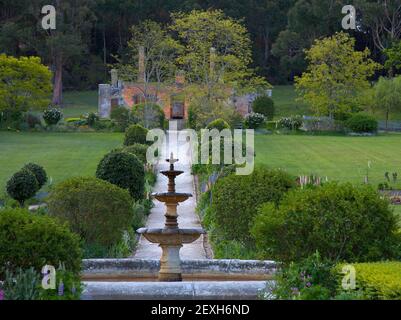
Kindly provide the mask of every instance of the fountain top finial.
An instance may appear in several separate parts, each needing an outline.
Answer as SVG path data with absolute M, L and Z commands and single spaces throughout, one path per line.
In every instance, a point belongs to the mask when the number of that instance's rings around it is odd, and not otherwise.
M 171 158 L 165 160 L 170 163 L 171 168 L 174 168 L 174 164 L 180 160 L 178 159 L 174 159 L 173 152 L 171 152 L 170 157 Z

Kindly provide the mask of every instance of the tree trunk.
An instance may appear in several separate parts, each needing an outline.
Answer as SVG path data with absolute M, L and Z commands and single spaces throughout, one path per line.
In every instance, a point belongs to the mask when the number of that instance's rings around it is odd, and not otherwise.
M 62 104 L 62 96 L 63 86 L 62 77 L 63 67 L 62 58 L 60 57 L 56 57 L 55 60 L 55 69 L 54 67 L 55 73 L 54 77 L 53 96 L 52 102 L 54 105 L 61 106 Z

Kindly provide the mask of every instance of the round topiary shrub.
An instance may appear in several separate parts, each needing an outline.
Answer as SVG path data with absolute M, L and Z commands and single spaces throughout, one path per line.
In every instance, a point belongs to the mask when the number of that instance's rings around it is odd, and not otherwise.
M 94 112 L 90 112 L 87 117 L 87 122 L 88 126 L 93 127 L 94 127 L 99 120 L 100 120 L 99 116 L 95 113 Z
M 77 177 L 65 181 L 56 186 L 49 197 L 48 206 L 50 215 L 57 217 L 62 221 L 67 221 L 73 231 L 80 235 L 88 244 L 98 244 L 106 246 L 110 246 L 121 240 L 124 232 L 130 229 L 133 216 L 132 206 L 133 202 L 128 192 L 112 184 L 102 180 L 90 177 L 87 178 Z
M 143 163 L 134 155 L 126 152 L 111 152 L 104 157 L 100 162 L 97 168 L 96 175 L 97 178 L 107 181 L 124 189 L 128 189 L 132 197 L 136 200 L 142 199 L 144 194 L 144 179 L 145 175 Z
M 264 204 L 260 209 L 252 230 L 257 245 L 265 258 L 276 259 L 283 262 L 298 261 L 304 259 L 318 251 L 323 258 L 336 262 L 341 261 L 355 262 L 372 261 L 378 261 L 384 259 L 391 259 L 396 257 L 396 248 L 399 243 L 396 233 L 398 229 L 396 217 L 389 207 L 389 202 L 381 198 L 379 194 L 369 186 L 354 186 L 350 184 L 342 184 L 331 183 L 311 189 L 299 189 L 289 193 L 284 198 L 278 208 L 272 204 Z
M 252 104 L 252 109 L 254 113 L 262 114 L 266 117 L 267 121 L 272 121 L 274 117 L 275 113 L 274 101 L 268 96 L 264 95 L 256 98 Z
M 131 111 L 132 117 L 134 122 L 143 126 L 150 129 L 157 128 L 163 128 L 164 126 L 165 116 L 164 112 L 160 106 L 156 104 L 152 103 L 146 103 L 138 104 L 133 106 Z
M 147 151 L 149 146 L 147 145 L 135 143 L 129 146 L 124 147 L 122 150 L 123 152 L 127 152 L 134 155 L 144 164 L 148 163 L 147 162 Z
M 39 189 L 39 185 L 37 180 L 33 172 L 27 169 L 23 169 L 16 173 L 15 173 L 7 183 L 6 188 L 8 195 L 19 202 L 22 207 L 24 202 L 34 196 Z
M 257 129 L 261 127 L 266 121 L 266 119 L 264 115 L 256 113 L 251 113 L 245 116 L 245 126 L 249 129 Z
M 33 163 L 29 163 L 24 166 L 24 169 L 26 169 L 32 172 L 36 178 L 36 179 L 38 183 L 38 189 L 42 188 L 46 183 L 47 181 L 47 176 L 46 172 L 42 166 Z
M 225 129 L 230 129 L 230 125 L 223 119 L 219 118 L 211 122 L 207 125 L 207 129 L 212 130 L 212 129 L 216 129 L 220 131 L 221 131 Z
M 230 175 L 217 181 L 212 190 L 212 204 L 211 208 L 212 216 L 211 218 L 216 227 L 228 240 L 251 241 L 249 229 L 252 224 L 253 218 L 256 215 L 258 206 L 268 201 L 272 201 L 278 203 L 287 191 L 295 185 L 294 181 L 287 173 L 277 170 L 270 170 L 262 167 L 256 168 L 252 174 L 247 176 L 234 175 Z
M 125 135 L 124 144 L 125 146 L 129 146 L 136 143 L 143 144 L 147 144 L 146 135 L 147 137 L 148 130 L 140 125 L 131 125 L 126 131 Z
M 363 114 L 356 114 L 351 117 L 345 122 L 345 126 L 353 132 L 358 133 L 372 133 L 377 132 L 378 127 L 378 123 L 376 119 L 373 117 L 369 115 Z
M 51 108 L 49 109 L 44 111 L 43 116 L 43 118 L 47 125 L 55 125 L 62 119 L 63 115 L 61 111 L 57 108 Z
M 80 241 L 78 236 L 72 233 L 66 225 L 61 224 L 51 217 L 31 214 L 27 210 L 19 209 L 5 209 L 0 211 L 0 265 L 10 271 L 16 271 L 18 268 L 27 269 L 33 266 L 39 273 L 44 265 L 52 265 L 57 268 L 61 263 L 65 265 L 66 270 L 79 274 L 81 267 L 81 258 Z

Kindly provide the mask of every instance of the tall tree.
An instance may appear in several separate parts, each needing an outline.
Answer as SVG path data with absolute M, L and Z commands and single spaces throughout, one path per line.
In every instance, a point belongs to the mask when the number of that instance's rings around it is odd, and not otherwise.
M 375 101 L 374 106 L 374 110 L 379 110 L 384 112 L 386 116 L 386 129 L 388 126 L 389 115 L 393 112 L 401 110 L 401 76 L 399 76 L 391 79 L 388 79 L 381 77 L 376 85 L 375 84 L 374 90 L 375 96 L 374 94 Z
M 306 57 L 309 64 L 306 72 L 300 77 L 296 77 L 296 89 L 300 95 L 302 100 L 309 104 L 316 114 L 321 115 L 326 115 L 333 117 L 338 113 L 351 112 L 353 107 L 359 94 L 370 87 L 368 79 L 381 66 L 369 58 L 370 54 L 370 50 L 366 48 L 364 51 L 355 51 L 355 39 L 344 33 L 340 32 L 331 37 L 328 37 L 321 40 L 316 40 L 312 48 L 306 51 Z

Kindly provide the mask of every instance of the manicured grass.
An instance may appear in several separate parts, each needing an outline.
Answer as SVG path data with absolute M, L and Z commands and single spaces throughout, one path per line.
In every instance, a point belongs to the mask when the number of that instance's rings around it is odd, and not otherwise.
M 310 111 L 308 106 L 301 102 L 296 101 L 297 95 L 295 91 L 294 86 L 290 85 L 286 86 L 274 86 L 273 91 L 273 99 L 275 103 L 276 114 L 275 118 L 279 119 L 279 118 L 288 116 L 297 115 L 311 115 L 311 111 Z
M 26 163 L 33 162 L 42 165 L 53 180 L 56 183 L 73 176 L 94 175 L 98 163 L 105 154 L 117 146 L 122 145 L 123 137 L 122 133 L 26 133 L 0 132 L 0 198 L 4 192 L 5 185 L 7 180 Z
M 371 167 L 369 171 L 369 182 L 376 187 L 380 183 L 385 181 L 384 174 L 388 171 L 390 175 L 394 172 L 398 172 L 399 182 L 393 186 L 401 189 L 401 135 L 396 134 L 370 137 L 324 136 L 286 135 L 257 135 L 255 139 L 256 159 L 256 164 L 265 164 L 273 168 L 281 168 L 294 175 L 304 175 L 315 174 L 325 178 L 327 176 L 329 180 L 347 181 L 355 183 L 363 183 L 368 167 L 368 162 L 371 161 Z
M 64 92 L 64 106 L 63 110 L 64 118 L 79 117 L 83 114 L 91 112 L 97 112 L 98 106 L 98 95 L 97 91 L 85 91 L 81 92 Z

